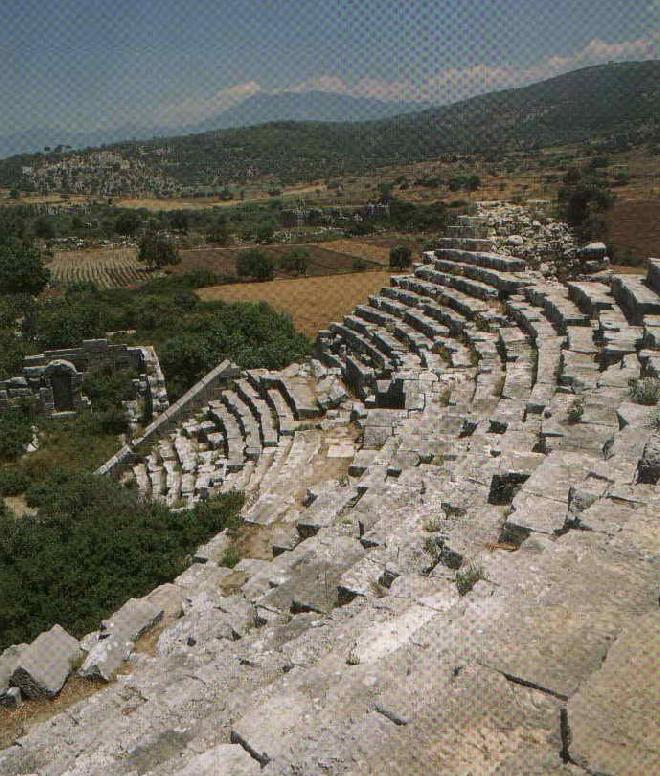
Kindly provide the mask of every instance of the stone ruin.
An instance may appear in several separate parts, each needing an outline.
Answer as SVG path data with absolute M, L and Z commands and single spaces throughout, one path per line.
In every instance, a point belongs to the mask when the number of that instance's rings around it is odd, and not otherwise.
M 659 614 L 660 433 L 655 408 L 632 401 L 630 382 L 660 378 L 660 261 L 649 260 L 647 276 L 585 273 L 562 285 L 511 253 L 508 237 L 521 231 L 508 205 L 496 204 L 467 219 L 414 267 L 318 336 L 316 357 L 278 372 L 240 370 L 227 364 L 179 406 L 171 422 L 158 425 L 144 445 L 115 458 L 102 472 L 136 483 L 143 495 L 179 507 L 235 488 L 246 492 L 243 516 L 254 540 L 234 569 L 223 565 L 232 538 L 223 531 L 197 550 L 183 575 L 123 607 L 78 643 L 56 626 L 31 644 L 11 647 L 0 658 L 0 695 L 5 705 L 56 694 L 73 669 L 106 685 L 101 690 L 26 732 L 0 755 L 1 774 L 164 776 L 392 774 L 650 774 L 660 771 L 660 740 L 657 733 Z M 133 648 L 146 633 L 153 648 Z
M 138 375 L 134 383 L 136 400 L 125 407 L 130 419 L 135 423 L 143 416 L 158 415 L 169 406 L 164 379 L 155 350 L 149 346 L 130 347 L 124 344 L 114 344 L 105 339 L 82 340 L 82 347 L 50 351 L 25 357 L 22 374 L 0 382 L 0 412 L 12 406 L 27 402 L 32 408 L 35 415 L 57 416 L 77 412 L 90 407 L 90 401 L 83 393 L 84 374 L 91 370 L 109 366 L 114 370 L 132 372 Z M 142 409 L 138 410 L 138 403 L 142 404 Z

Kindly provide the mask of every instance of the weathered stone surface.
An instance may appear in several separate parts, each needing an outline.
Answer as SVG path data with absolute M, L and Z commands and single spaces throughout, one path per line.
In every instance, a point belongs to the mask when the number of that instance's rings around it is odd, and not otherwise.
M 62 688 L 70 672 L 82 656 L 78 641 L 72 637 L 58 624 L 49 630 L 39 635 L 21 654 L 10 680 L 10 685 L 20 688 L 23 695 L 29 698 L 54 697 Z
M 572 760 L 590 773 L 628 774 L 655 773 L 660 766 L 660 743 L 657 732 L 657 710 L 660 703 L 660 683 L 655 670 L 660 649 L 660 617 L 656 611 L 632 621 L 611 646 L 600 669 L 595 671 L 568 703 L 569 754 Z
M 101 621 L 100 638 L 104 639 L 116 635 L 122 640 L 135 641 L 145 632 L 161 620 L 164 610 L 154 602 L 145 598 L 140 599 L 130 599 L 108 620 Z
M 641 458 L 638 465 L 638 476 L 639 482 L 646 484 L 657 484 L 660 480 L 660 434 L 654 434 L 645 445 Z
M 251 757 L 242 746 L 235 744 L 221 744 L 208 751 L 196 756 L 182 769 L 178 772 L 179 776 L 257 776 L 261 771 L 258 761 Z

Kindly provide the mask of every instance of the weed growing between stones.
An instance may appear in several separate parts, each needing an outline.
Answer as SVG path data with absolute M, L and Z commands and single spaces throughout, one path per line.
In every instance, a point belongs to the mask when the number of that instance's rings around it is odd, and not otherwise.
M 648 405 L 656 405 L 660 400 L 660 379 L 652 377 L 644 378 L 632 378 L 629 383 L 629 394 L 632 400 L 639 404 Z
M 461 597 L 470 592 L 478 581 L 486 579 L 485 573 L 481 564 L 471 562 L 464 570 L 458 571 L 455 578 L 458 592 Z
M 570 423 L 578 423 L 582 419 L 584 412 L 584 400 L 580 397 L 576 397 L 572 403 L 568 411 L 568 419 Z

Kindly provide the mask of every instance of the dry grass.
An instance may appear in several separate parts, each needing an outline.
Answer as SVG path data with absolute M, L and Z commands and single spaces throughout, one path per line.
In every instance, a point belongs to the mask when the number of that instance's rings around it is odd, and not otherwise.
M 88 249 L 69 251 L 57 251 L 48 266 L 56 283 L 66 285 L 77 282 L 92 282 L 102 288 L 134 286 L 146 279 L 145 267 L 137 261 L 136 249 L 132 247 L 113 247 L 109 248 Z
M 629 253 L 639 259 L 658 256 L 660 252 L 660 198 L 654 199 L 617 200 L 608 215 L 609 238 L 614 244 L 618 254 Z
M 10 745 L 18 738 L 22 736 L 33 726 L 63 711 L 83 699 L 88 697 L 100 689 L 101 685 L 97 683 L 74 675 L 68 681 L 60 693 L 53 699 L 26 700 L 18 709 L 12 710 L 0 707 L 0 750 Z
M 332 322 L 340 319 L 357 305 L 366 301 L 368 296 L 389 285 L 390 273 L 382 271 L 356 273 L 276 281 L 265 283 L 236 284 L 199 289 L 197 293 L 203 301 L 265 301 L 276 309 L 290 314 L 297 329 L 312 336 Z

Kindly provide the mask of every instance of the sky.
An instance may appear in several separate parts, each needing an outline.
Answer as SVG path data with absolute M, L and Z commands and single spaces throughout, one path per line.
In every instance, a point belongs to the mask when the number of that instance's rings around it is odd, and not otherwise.
M 44 127 L 83 131 L 127 127 L 169 127 L 173 130 L 200 122 L 258 92 L 321 90 L 390 100 L 444 103 L 503 87 L 521 85 L 584 66 L 608 61 L 658 59 L 659 0 L 341 0 L 40 0 L 0 0 L 0 136 Z

